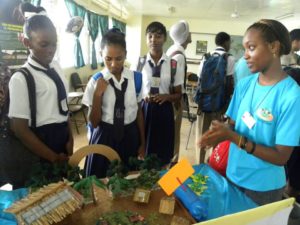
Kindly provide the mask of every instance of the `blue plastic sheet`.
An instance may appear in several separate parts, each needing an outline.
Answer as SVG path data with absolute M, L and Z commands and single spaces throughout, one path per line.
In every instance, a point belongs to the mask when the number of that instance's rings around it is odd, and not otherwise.
M 232 184 L 229 181 L 214 170 L 207 164 L 200 164 L 202 165 L 193 166 L 195 170 L 195 174 L 200 174 L 209 177 L 206 184 L 207 188 L 199 197 L 191 190 L 186 185 L 193 182 L 190 178 L 184 183 L 184 187 L 180 187 L 175 191 L 175 195 L 183 204 L 197 221 L 202 221 L 212 219 L 223 216 L 229 214 L 235 213 L 257 207 L 257 204 L 255 203 L 236 187 Z M 195 194 L 191 194 L 191 192 Z
M 14 215 L 7 213 L 3 212 L 3 211 L 15 202 L 23 198 L 28 195 L 28 189 L 24 188 L 20 188 L 22 189 L 19 189 L 11 191 L 4 191 L 0 190 L 0 224 L 3 225 L 17 225 L 17 222 L 14 216 Z

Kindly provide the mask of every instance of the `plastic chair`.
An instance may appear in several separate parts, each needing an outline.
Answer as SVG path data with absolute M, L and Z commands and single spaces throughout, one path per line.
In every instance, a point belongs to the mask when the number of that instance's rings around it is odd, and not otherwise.
M 84 93 L 84 90 L 86 86 L 86 84 L 83 84 L 79 75 L 77 72 L 73 72 L 75 73 L 72 73 L 70 77 L 71 81 L 71 84 L 75 91 L 77 91 L 77 89 L 81 89 Z
M 116 160 L 121 161 L 120 157 L 117 152 L 110 147 L 105 145 L 99 144 L 95 144 L 93 145 L 89 145 L 82 147 L 75 152 L 70 158 L 69 161 L 69 165 L 73 166 L 74 167 L 78 165 L 82 159 L 91 154 L 99 154 L 104 156 L 110 161 Z
M 194 122 L 197 120 L 197 116 L 196 114 L 192 114 L 190 111 L 190 109 L 189 98 L 187 94 L 183 94 L 183 112 L 186 113 L 188 121 L 190 122 L 190 127 L 188 136 L 186 145 L 186 149 L 187 149 L 190 137 L 191 131 L 193 127 Z

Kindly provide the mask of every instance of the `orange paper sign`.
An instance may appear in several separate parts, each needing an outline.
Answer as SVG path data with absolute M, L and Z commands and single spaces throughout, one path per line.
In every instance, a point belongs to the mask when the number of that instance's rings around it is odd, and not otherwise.
M 185 182 L 185 180 L 189 178 L 194 172 L 194 170 L 190 163 L 189 163 L 187 159 L 183 159 L 180 161 L 167 172 L 158 182 L 158 183 L 161 187 L 166 193 L 167 195 L 171 195 L 181 184 Z

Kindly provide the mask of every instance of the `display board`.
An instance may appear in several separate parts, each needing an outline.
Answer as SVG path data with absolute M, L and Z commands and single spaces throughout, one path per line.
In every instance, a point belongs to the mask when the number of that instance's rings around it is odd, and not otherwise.
M 22 1 L 20 0 L 0 0 L 0 6 L 1 4 L 0 13 L 0 61 L 4 63 L 9 66 L 15 66 L 22 65 L 26 61 L 28 52 L 21 42 L 19 37 L 20 33 L 22 33 L 24 18 L 20 10 L 20 5 Z
M 1 4 L 0 13 L 0 30 L 12 31 L 17 32 L 22 32 L 22 25 L 24 21 L 24 18 L 19 7 L 22 2 L 21 0 L 0 0 L 0 6 Z

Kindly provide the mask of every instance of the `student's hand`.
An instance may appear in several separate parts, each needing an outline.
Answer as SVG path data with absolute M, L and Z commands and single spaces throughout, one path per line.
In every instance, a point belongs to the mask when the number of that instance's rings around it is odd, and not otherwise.
M 144 159 L 145 155 L 145 146 L 144 145 L 140 145 L 140 146 L 138 150 L 138 158 L 140 159 Z
M 68 156 L 71 156 L 73 154 L 73 150 L 74 142 L 73 138 L 69 138 L 68 142 L 66 144 L 66 148 Z
M 95 94 L 99 95 L 97 96 L 102 96 L 104 93 L 108 85 L 108 82 L 102 78 L 99 78 L 97 82 L 96 88 L 95 90 Z
M 164 102 L 168 101 L 168 96 L 170 95 L 166 94 L 158 94 L 153 97 L 153 101 L 159 104 L 163 104 Z
M 60 154 L 56 154 L 56 158 L 54 162 L 59 162 L 68 161 L 69 159 L 69 158 L 66 154 L 62 153 L 58 153 Z
M 201 138 L 198 143 L 199 147 L 210 147 L 215 146 L 221 142 L 229 139 L 230 135 L 230 134 L 232 131 L 233 130 L 229 129 L 227 125 L 216 120 L 213 120 L 212 122 L 209 130 L 203 134 Z
M 150 101 L 150 97 L 145 97 L 144 100 L 145 102 L 149 103 Z

